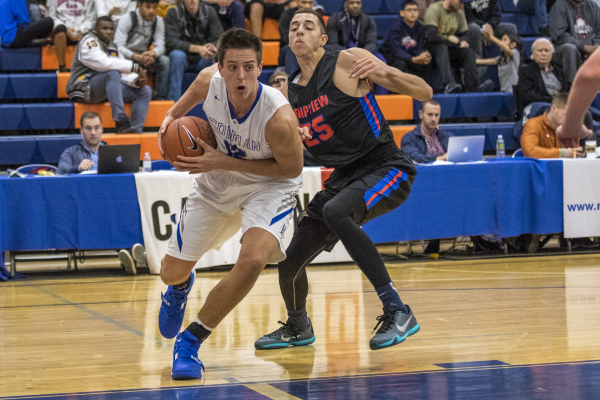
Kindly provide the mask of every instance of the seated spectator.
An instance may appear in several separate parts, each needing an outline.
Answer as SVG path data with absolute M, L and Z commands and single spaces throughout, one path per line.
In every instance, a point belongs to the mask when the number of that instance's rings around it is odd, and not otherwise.
M 513 92 L 513 86 L 518 85 L 519 71 L 521 64 L 522 41 L 520 37 L 512 33 L 503 35 L 500 41 L 495 36 L 491 36 L 491 41 L 500 47 L 501 51 L 501 55 L 495 58 L 481 59 L 476 59 L 477 65 L 497 65 L 499 82 L 500 82 L 500 90 L 504 92 Z
M 290 75 L 298 69 L 299 67 L 296 57 L 289 47 L 289 34 L 290 24 L 295 13 L 299 9 L 314 9 L 315 4 L 313 0 L 296 0 L 297 7 L 288 8 L 287 10 L 282 13 L 279 19 L 278 27 L 280 35 L 280 48 L 278 60 L 278 65 L 284 68 L 287 75 Z
M 204 3 L 197 0 L 184 0 L 184 2 L 169 10 L 165 19 L 166 35 L 166 47 L 169 54 L 170 65 L 168 99 L 176 102 L 181 97 L 183 77 L 186 71 L 198 72 L 214 63 L 217 51 L 216 44 L 223 30 L 215 10 Z
M 401 71 L 416 75 L 422 78 L 429 83 L 431 80 L 430 74 L 431 64 L 431 54 L 425 48 L 425 41 L 424 26 L 418 21 L 419 13 L 417 3 L 413 0 L 407 0 L 402 5 L 399 17 L 394 26 L 381 46 L 379 51 L 385 59 L 387 64 Z
M 427 10 L 425 17 L 425 34 L 428 50 L 432 55 L 435 64 L 440 71 L 444 81 L 446 93 L 457 93 L 463 91 L 462 85 L 455 80 L 453 68 L 461 67 L 464 71 L 464 80 L 467 92 L 481 92 L 493 90 L 493 83 L 490 79 L 480 85 L 478 77 L 475 59 L 475 54 L 469 47 L 469 32 L 464 12 L 460 9 L 461 5 L 461 0 L 443 0 L 431 5 Z M 466 2 L 470 0 L 462 0 Z
M 287 79 L 289 76 L 288 74 L 282 71 L 277 72 L 273 73 L 269 79 L 269 85 L 274 88 L 285 93 L 287 92 Z
M 584 60 L 595 51 L 600 43 L 600 6 L 591 0 L 557 0 L 551 11 L 550 16 L 551 37 L 556 49 L 553 59 L 561 66 L 568 84 L 572 84 L 577 70 Z
M 578 144 L 578 140 L 572 139 L 558 138 L 556 134 L 556 129 L 563 124 L 565 118 L 568 93 L 561 92 L 555 95 L 552 100 L 552 105 L 549 111 L 537 117 L 529 119 L 524 126 L 520 141 L 524 157 L 541 158 L 565 158 L 582 157 L 586 156 L 582 148 Z
M 522 68 L 519 72 L 519 76 L 517 88 L 518 96 L 518 110 L 520 115 L 527 105 L 534 102 L 545 102 L 550 103 L 554 95 L 562 91 L 567 93 L 570 88 L 565 79 L 561 69 L 556 63 L 552 62 L 552 56 L 554 52 L 554 48 L 549 40 L 545 38 L 539 38 L 532 44 L 532 62 Z
M 92 29 L 97 18 L 95 7 L 94 0 L 70 0 L 57 2 L 59 0 L 48 0 L 47 3 L 48 10 L 46 15 L 54 20 L 54 45 L 59 66 L 58 72 L 67 72 L 70 70 L 65 66 L 66 60 L 66 51 L 67 45 L 76 45 L 83 35 Z
M 136 63 L 131 60 L 126 60 L 123 55 L 119 53 L 117 46 L 113 41 L 114 31 L 114 22 L 107 16 L 98 18 L 93 31 L 84 36 L 76 48 L 71 75 L 67 84 L 66 91 L 70 100 L 92 104 L 102 103 L 108 100 L 118 133 L 136 132 L 141 133 L 148 109 L 151 96 L 151 89 L 145 85 L 147 72 Z M 124 103 L 132 103 L 130 120 L 124 109 Z
M 79 173 L 83 171 L 97 171 L 98 159 L 98 147 L 107 143 L 101 141 L 103 130 L 101 118 L 99 114 L 91 111 L 87 111 L 82 114 L 80 118 L 80 131 L 82 138 L 81 142 L 64 150 L 59 159 L 57 174 Z
M 159 0 L 139 0 L 137 9 L 123 16 L 120 20 L 116 30 L 114 42 L 118 47 L 119 52 L 126 58 L 134 61 L 155 74 L 153 100 L 166 100 L 168 92 L 169 72 L 169 59 L 165 54 L 164 34 L 165 30 L 163 18 L 154 15 Z
M 116 24 L 121 18 L 129 12 L 135 11 L 136 7 L 136 0 L 95 0 L 96 9 L 97 17 L 106 16 L 110 17 Z
M 354 47 L 362 48 L 373 54 L 377 53 L 377 27 L 373 18 L 362 12 L 362 4 L 361 0 L 345 0 L 344 5 L 344 11 L 331 15 L 327 23 L 328 45 L 334 50 L 343 50 Z
M 234 0 L 202 0 L 213 8 L 217 13 L 224 32 L 225 31 L 233 27 L 245 29 L 244 7 L 241 2 Z
M 244 12 L 246 18 L 248 18 L 250 23 L 250 31 L 257 37 L 261 38 L 262 34 L 262 26 L 265 18 L 273 19 L 278 21 L 283 13 L 286 9 L 297 7 L 296 1 L 292 0 L 246 0 Z
M 550 9 L 547 5 L 547 0 L 513 0 L 514 3 L 519 12 L 523 14 L 534 16 L 534 26 L 539 27 L 539 36 L 550 36 L 550 33 L 548 19 L 548 14 L 547 10 Z
M 30 23 L 28 7 L 26 0 L 0 0 L 0 34 L 1 46 L 7 48 L 21 48 L 29 46 L 37 39 L 42 39 L 48 37 L 52 32 L 54 21 L 50 18 L 43 18 L 39 21 Z
M 421 111 L 419 109 L 419 117 L 421 121 L 414 129 L 403 136 L 401 142 L 401 149 L 405 153 L 414 161 L 420 163 L 425 163 L 438 160 L 445 161 L 447 157 L 448 139 L 453 134 L 439 130 L 439 123 L 441 112 L 441 106 L 437 101 L 433 100 L 423 102 Z
M 464 4 L 464 10 L 470 33 L 470 47 L 475 53 L 477 58 L 482 58 L 483 54 L 483 45 L 488 45 L 492 44 L 492 37 L 501 38 L 506 34 L 517 35 L 517 29 L 515 25 L 511 23 L 501 22 L 501 14 L 499 5 L 497 0 L 473 0 Z

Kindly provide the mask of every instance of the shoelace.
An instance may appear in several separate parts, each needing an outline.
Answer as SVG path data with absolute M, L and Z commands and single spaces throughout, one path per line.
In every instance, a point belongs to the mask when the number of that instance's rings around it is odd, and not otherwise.
M 166 297 L 169 304 L 173 304 L 174 300 L 178 300 L 185 299 L 186 294 L 182 290 L 182 294 L 178 293 L 180 291 L 173 290 L 172 291 L 167 293 L 165 296 Z M 180 307 L 169 307 L 171 306 L 167 307 L 167 313 L 170 317 L 180 312 Z
M 287 334 L 296 338 L 302 333 L 301 331 L 289 324 L 281 321 L 277 322 L 282 325 L 282 327 L 267 335 L 268 337 L 273 338 L 277 338 L 281 335 L 279 334 L 282 333 Z
M 377 317 L 378 322 L 376 326 L 374 328 L 372 332 L 373 334 L 381 324 L 381 328 L 376 332 L 379 333 L 383 333 L 387 332 L 390 328 L 396 317 L 396 313 L 395 311 L 393 312 L 387 312 L 382 315 Z

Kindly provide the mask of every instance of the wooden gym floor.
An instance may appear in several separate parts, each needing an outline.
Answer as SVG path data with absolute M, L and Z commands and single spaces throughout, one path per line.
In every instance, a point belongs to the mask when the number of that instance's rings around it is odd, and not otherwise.
M 367 345 L 381 309 L 374 289 L 354 265 L 309 268 L 310 291 L 308 309 L 318 338 L 312 346 L 268 351 L 254 351 L 253 340 L 277 328 L 286 315 L 280 296 L 276 269 L 265 270 L 251 294 L 225 319 L 199 351 L 207 370 L 203 381 L 171 381 L 170 369 L 173 341 L 161 338 L 157 324 L 161 290 L 166 289 L 157 275 L 123 276 L 120 271 L 32 274 L 26 279 L 0 283 L 0 398 L 93 399 L 375 399 L 591 399 L 600 397 L 600 264 L 597 254 L 466 261 L 430 260 L 412 263 L 388 263 L 389 271 L 405 302 L 412 307 L 422 330 L 397 347 L 372 352 Z M 225 273 L 201 271 L 190 295 L 184 326 L 190 324 L 208 292 Z

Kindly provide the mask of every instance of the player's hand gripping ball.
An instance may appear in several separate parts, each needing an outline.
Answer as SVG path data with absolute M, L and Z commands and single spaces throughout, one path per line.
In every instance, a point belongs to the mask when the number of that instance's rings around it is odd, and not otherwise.
M 176 161 L 181 161 L 176 157 L 179 155 L 190 157 L 196 157 L 204 154 L 204 150 L 196 139 L 199 138 L 213 148 L 217 149 L 217 142 L 209 122 L 200 118 L 192 116 L 186 116 L 175 120 L 168 126 L 162 137 L 162 147 L 165 158 L 172 164 Z

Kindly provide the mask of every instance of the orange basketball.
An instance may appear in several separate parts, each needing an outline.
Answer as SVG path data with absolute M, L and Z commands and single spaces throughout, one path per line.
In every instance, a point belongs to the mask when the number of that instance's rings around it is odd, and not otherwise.
M 192 116 L 186 116 L 175 120 L 168 126 L 162 137 L 162 147 L 165 158 L 172 164 L 176 161 L 181 161 L 176 157 L 179 155 L 190 157 L 200 156 L 204 154 L 204 150 L 196 140 L 198 138 L 216 149 L 217 147 L 217 142 L 215 138 L 209 122 L 200 118 Z

